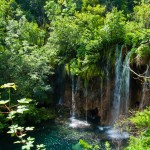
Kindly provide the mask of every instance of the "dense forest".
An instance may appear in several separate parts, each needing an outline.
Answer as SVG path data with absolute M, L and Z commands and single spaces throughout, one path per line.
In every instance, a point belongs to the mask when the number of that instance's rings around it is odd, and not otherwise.
M 126 146 L 119 149 L 134 150 L 148 150 L 150 147 L 150 83 L 150 0 L 0 0 L 0 98 L 0 128 L 1 134 L 6 133 L 11 127 L 11 134 L 15 134 L 22 140 L 17 134 L 18 128 L 13 132 L 10 124 L 19 124 L 23 126 L 30 125 L 34 126 L 50 120 L 56 120 L 59 118 L 85 118 L 86 121 L 103 126 L 113 126 L 117 121 L 120 128 L 132 134 L 128 139 Z M 79 141 L 80 146 L 76 150 L 84 149 L 88 150 L 105 149 L 114 149 L 106 142 L 104 147 L 100 148 L 98 145 L 94 146 L 87 143 L 83 140 Z M 24 146 L 22 149 L 32 149 L 32 143 L 29 138 L 25 143 L 21 141 Z M 37 149 L 51 149 L 38 144 Z M 27 130 L 32 130 L 32 128 L 27 128 Z M 125 125 L 128 129 L 124 129 Z M 58 148 L 52 148 L 57 150 Z M 22 105 L 19 107 L 15 106 Z

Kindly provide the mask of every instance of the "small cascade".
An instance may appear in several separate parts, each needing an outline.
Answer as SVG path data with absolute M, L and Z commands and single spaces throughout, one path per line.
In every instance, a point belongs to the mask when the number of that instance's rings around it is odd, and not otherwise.
M 87 121 L 87 110 L 88 112 L 87 101 L 88 91 L 87 86 L 85 90 L 86 102 L 86 109 L 85 107 L 86 111 L 85 109 L 86 113 L 85 111 L 86 117 L 86 123 Z
M 74 118 L 75 118 L 76 105 L 75 102 L 75 85 L 74 76 L 72 74 L 72 106 L 71 117 Z
M 75 115 L 76 109 L 76 102 L 75 98 L 77 94 L 78 90 L 80 87 L 80 77 L 76 78 L 78 79 L 76 80 L 75 76 L 72 75 L 71 77 L 72 81 L 71 85 L 72 83 L 72 104 L 71 117 L 75 118 L 75 116 L 76 114 Z
M 122 65 L 122 47 L 120 52 L 118 49 L 118 45 L 117 44 L 116 51 L 116 56 L 115 71 L 115 84 L 114 95 L 113 106 L 112 113 L 113 117 L 112 115 L 113 121 L 112 119 L 113 123 L 118 119 L 120 111 L 120 101 L 121 95 L 120 93 L 121 89 L 121 85 L 120 87 L 121 83 L 121 79 Z
M 78 75 L 77 82 L 75 88 L 75 96 L 80 88 L 80 77 Z
M 106 83 L 106 88 L 105 95 L 106 99 L 105 97 L 106 102 L 104 102 L 108 105 L 105 105 L 106 111 L 107 109 L 106 123 L 110 123 L 110 117 L 109 119 L 111 107 L 111 99 L 110 101 L 111 95 L 111 87 L 110 82 L 111 84 L 110 72 L 111 58 L 111 51 L 109 51 L 107 62 L 107 65 L 105 69 L 106 73 L 106 81 L 105 85 Z M 102 119 L 103 121 L 103 118 Z
M 103 102 L 103 79 L 101 77 L 100 90 L 101 102 L 101 109 L 100 107 L 101 111 L 100 113 L 101 115 L 101 121 L 103 118 L 102 119 L 103 113 L 103 104 L 102 106 Z
M 86 122 L 84 119 L 84 121 L 76 119 L 76 112 L 75 114 L 76 110 L 76 104 L 75 97 L 78 91 L 80 84 L 80 78 L 79 76 L 76 82 L 75 80 L 75 76 L 72 76 L 72 106 L 71 119 L 70 117 L 71 124 L 70 122 L 69 127 L 74 128 L 86 128 L 90 127 L 90 125 L 87 121 L 87 93 L 88 95 L 87 87 L 85 90 L 86 102 L 85 106 L 86 106 L 85 110 L 86 108 Z
M 121 97 L 122 109 L 122 113 L 127 116 L 128 112 L 129 104 L 129 100 L 130 98 L 129 99 L 130 92 L 129 94 L 130 90 L 130 71 L 129 67 L 130 63 L 130 57 L 131 53 L 129 52 L 127 55 L 123 64 L 122 78 L 121 85 Z

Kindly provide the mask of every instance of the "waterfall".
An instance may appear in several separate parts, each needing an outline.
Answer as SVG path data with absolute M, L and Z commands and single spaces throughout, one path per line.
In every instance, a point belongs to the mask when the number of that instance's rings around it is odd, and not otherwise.
M 86 108 L 85 109 L 86 113 L 85 111 L 86 117 L 86 123 L 87 121 L 87 108 L 88 110 L 87 104 L 87 100 L 88 92 L 87 85 L 85 90 L 86 102 Z
M 80 88 L 80 76 L 78 76 L 77 81 L 75 88 L 75 96 Z
M 110 72 L 111 58 L 111 50 L 110 50 L 108 55 L 107 64 L 106 69 L 105 67 L 106 73 L 106 89 L 105 94 L 106 92 L 105 96 L 106 94 L 106 100 L 105 98 L 106 102 L 104 103 L 108 104 L 104 106 L 106 109 L 107 111 L 108 109 L 106 118 L 107 120 L 106 121 L 107 123 L 111 121 L 108 120 L 110 120 L 109 115 L 110 117 L 111 103 L 110 97 L 111 95 L 111 90 L 110 92 L 111 88 L 111 83 Z M 104 118 L 100 119 L 103 120 L 103 119 Z
M 113 106 L 112 113 L 113 123 L 117 120 L 120 112 L 120 101 L 121 93 L 120 95 L 121 87 L 121 80 L 122 64 L 122 47 L 120 52 L 118 49 L 118 45 L 117 44 L 116 51 L 116 56 L 115 71 L 115 86 L 114 93 Z
M 75 118 L 75 112 L 76 108 L 75 101 L 75 87 L 74 76 L 72 74 L 72 108 L 71 117 L 74 118 Z
M 129 67 L 130 61 L 130 57 L 131 53 L 129 52 L 127 55 L 123 64 L 122 78 L 121 85 L 121 98 L 122 108 L 123 112 L 122 113 L 127 116 L 128 112 L 129 102 L 130 97 L 129 99 L 130 92 L 129 94 L 130 90 L 130 71 Z
M 126 56 L 125 60 L 124 61 L 122 66 L 122 50 L 123 46 L 122 45 L 120 53 L 118 50 L 118 45 L 116 48 L 116 55 L 115 72 L 115 86 L 114 93 L 113 108 L 112 113 L 113 111 L 113 124 L 118 119 L 120 114 L 123 114 L 127 116 L 128 112 L 129 105 L 130 93 L 130 68 L 129 70 L 130 60 L 131 52 L 129 52 Z
M 101 121 L 103 118 L 102 119 L 103 115 L 103 104 L 102 106 L 103 102 L 103 80 L 101 76 L 101 78 L 100 91 L 101 96 L 100 94 L 101 98 L 101 113 L 100 111 L 101 115 Z

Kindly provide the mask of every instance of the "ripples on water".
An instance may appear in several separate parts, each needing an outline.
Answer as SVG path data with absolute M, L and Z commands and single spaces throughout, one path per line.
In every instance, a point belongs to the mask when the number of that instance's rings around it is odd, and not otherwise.
M 72 118 L 68 119 L 70 120 L 58 120 L 58 121 L 54 123 L 50 122 L 46 123 L 43 123 L 43 125 L 39 125 L 31 136 L 35 137 L 37 145 L 42 143 L 46 145 L 47 150 L 72 150 L 72 147 L 79 142 L 80 138 L 92 144 L 97 144 L 102 146 L 102 150 L 104 150 L 104 145 L 105 141 L 109 141 L 111 143 L 112 147 L 115 147 L 116 143 L 114 143 L 115 140 L 123 142 L 128 136 L 129 135 L 126 133 L 120 133 L 119 130 L 115 130 L 111 127 L 104 127 L 91 125 L 85 121 L 79 120 Z M 3 140 L 0 140 L 0 150 L 19 150 L 18 146 L 15 146 L 12 142 L 12 138 L 7 137 L 10 135 L 0 137 Z

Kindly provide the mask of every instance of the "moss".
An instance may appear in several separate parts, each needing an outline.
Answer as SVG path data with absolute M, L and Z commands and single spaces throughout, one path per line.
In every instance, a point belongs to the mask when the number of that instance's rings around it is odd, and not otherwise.
M 150 46 L 147 44 L 141 44 L 136 50 L 135 52 L 136 56 L 136 63 L 140 65 L 145 64 L 147 64 L 150 58 Z

